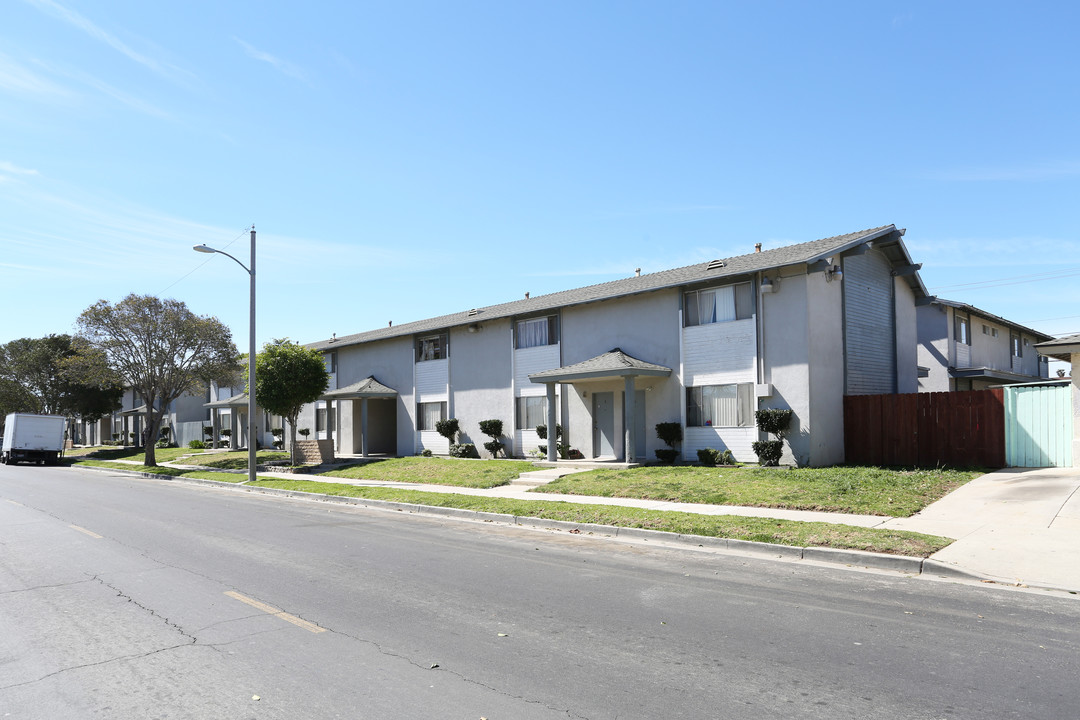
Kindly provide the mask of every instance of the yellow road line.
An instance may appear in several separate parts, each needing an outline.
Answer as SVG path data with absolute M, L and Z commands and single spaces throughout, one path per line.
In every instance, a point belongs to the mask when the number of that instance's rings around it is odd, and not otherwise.
M 96 539 L 102 539 L 102 536 L 89 530 L 73 524 L 69 526 L 69 527 Z
M 235 591 L 225 591 L 225 595 L 249 605 L 261 611 L 286 621 L 314 633 L 321 633 L 327 631 L 313 623 L 309 622 L 269 605 L 245 596 Z
M 14 505 L 20 506 L 21 507 L 25 507 L 23 504 L 13 500 L 7 499 L 6 500 L 6 501 Z

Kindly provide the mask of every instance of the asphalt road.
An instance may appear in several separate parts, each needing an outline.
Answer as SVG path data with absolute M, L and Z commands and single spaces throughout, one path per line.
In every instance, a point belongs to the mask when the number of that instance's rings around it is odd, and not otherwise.
M 0 718 L 448 718 L 501 720 L 543 718 L 1067 718 L 1080 714 L 1080 601 L 1075 598 L 639 545 L 596 538 L 345 507 L 72 469 L 0 465 Z

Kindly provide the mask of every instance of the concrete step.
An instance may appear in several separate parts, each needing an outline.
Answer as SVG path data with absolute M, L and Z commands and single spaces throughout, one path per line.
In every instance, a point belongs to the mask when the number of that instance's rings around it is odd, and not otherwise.
M 563 467 L 559 468 L 546 468 L 541 470 L 522 472 L 517 479 L 512 480 L 510 484 L 514 486 L 525 486 L 534 487 L 546 484 L 561 477 L 578 472 L 582 472 L 588 468 L 580 468 Z

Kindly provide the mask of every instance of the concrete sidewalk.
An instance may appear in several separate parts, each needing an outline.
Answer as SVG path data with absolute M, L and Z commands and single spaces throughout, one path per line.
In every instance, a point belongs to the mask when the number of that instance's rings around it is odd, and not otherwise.
M 860 527 L 905 530 L 948 537 L 957 541 L 929 559 L 962 572 L 1008 584 L 1080 592 L 1080 468 L 1007 468 L 978 477 L 910 518 L 900 518 L 753 507 L 708 505 L 647 500 L 528 492 L 547 478 L 536 477 L 489 489 L 479 489 L 395 482 L 356 480 L 274 472 L 259 472 L 260 477 L 331 482 L 361 486 L 390 487 L 431 492 L 619 506 L 714 515 L 734 515 L 853 525 Z M 545 470 L 527 474 L 540 477 Z
M 934 560 L 1006 583 L 1080 591 L 1080 468 L 1006 468 L 977 478 L 912 517 L 889 519 L 882 527 L 939 535 L 957 539 L 953 544 L 932 556 Z

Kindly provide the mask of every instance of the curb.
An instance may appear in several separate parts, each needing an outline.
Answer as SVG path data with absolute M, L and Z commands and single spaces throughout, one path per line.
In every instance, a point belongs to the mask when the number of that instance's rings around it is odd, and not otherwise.
M 335 503 L 388 511 L 487 522 L 493 522 L 539 529 L 561 530 L 634 540 L 705 548 L 768 559 L 785 560 L 802 560 L 820 563 L 884 570 L 942 578 L 1010 585 L 997 578 L 972 572 L 936 560 L 863 551 L 817 547 L 801 547 L 717 537 L 678 534 L 654 530 L 583 523 L 443 507 L 270 488 L 254 488 L 242 484 L 110 468 L 81 467 L 80 469 L 102 472 L 119 472 L 143 478 L 225 488 L 251 493 Z

